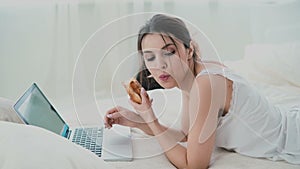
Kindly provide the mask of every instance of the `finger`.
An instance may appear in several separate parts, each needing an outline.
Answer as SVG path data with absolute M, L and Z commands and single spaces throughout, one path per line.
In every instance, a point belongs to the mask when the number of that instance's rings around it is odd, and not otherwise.
M 112 127 L 113 121 L 111 119 L 107 118 L 107 121 L 105 123 L 105 127 L 110 128 Z
M 130 99 L 128 101 L 131 105 L 131 106 L 135 107 L 139 107 L 141 105 L 137 103 Z
M 123 112 L 114 112 L 116 113 L 107 114 L 107 118 L 111 119 L 115 119 L 123 116 L 122 113 Z
M 109 127 L 109 122 L 108 124 L 109 119 L 105 117 L 104 118 L 103 122 L 106 129 L 107 128 Z
M 142 87 L 141 90 L 141 95 L 145 97 L 147 97 L 147 93 L 145 89 Z
M 112 125 L 109 119 L 108 115 L 119 111 L 120 107 L 115 107 L 107 111 L 105 116 L 104 117 L 104 121 L 105 127 L 109 127 L 107 128 L 112 127 Z
M 113 125 L 108 123 L 110 122 L 105 122 L 104 124 L 106 129 L 107 128 L 111 128 L 112 126 Z
M 148 96 L 148 95 L 144 88 L 141 88 L 141 94 L 142 102 L 145 101 L 147 101 L 145 100 L 149 98 L 147 98 Z
M 109 120 L 105 115 L 104 120 L 104 124 L 106 128 L 109 128 L 110 127 Z
M 109 119 L 106 115 L 104 118 L 104 123 L 105 127 L 108 127 L 106 128 L 110 127 Z
M 107 111 L 106 114 L 110 114 L 116 112 L 118 112 L 121 108 L 118 106 L 115 107 Z
M 147 92 L 143 87 L 141 90 L 142 103 L 146 103 L 151 105 L 151 104 L 153 101 L 152 97 L 151 100 Z
M 114 113 L 108 114 L 107 113 L 108 125 L 110 127 L 114 126 L 112 125 L 114 124 L 119 124 L 120 121 L 122 117 L 126 116 L 127 111 L 125 110 L 121 110 L 119 111 Z
M 108 130 L 109 129 L 112 128 L 112 127 L 114 123 L 114 121 L 110 119 L 109 118 L 107 125 Z

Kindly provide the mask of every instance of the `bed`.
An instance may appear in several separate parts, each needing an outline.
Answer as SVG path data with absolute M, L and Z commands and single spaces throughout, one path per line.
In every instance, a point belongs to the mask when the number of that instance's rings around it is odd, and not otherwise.
M 0 168 L 4 169 L 41 168 L 113 168 L 122 169 L 139 168 L 148 169 L 159 168 L 168 169 L 175 168 L 166 158 L 163 154 L 155 138 L 148 136 L 136 129 L 132 129 L 133 147 L 134 160 L 129 162 L 105 162 L 90 152 L 74 144 L 63 138 L 43 129 L 32 126 L 27 126 L 22 123 L 12 109 L 13 101 L 4 98 L 0 98 L 0 117 L 2 121 L 0 121 Z M 270 101 L 279 106 L 284 107 L 288 107 L 296 105 L 300 106 L 300 42 L 289 42 L 291 43 L 271 44 L 254 44 L 246 46 L 244 58 L 236 61 L 230 61 L 224 62 L 225 64 L 243 76 L 265 94 Z M 273 169 L 293 169 L 300 168 L 300 166 L 289 164 L 283 161 L 274 162 L 269 160 L 246 157 L 233 152 L 229 152 L 223 149 L 215 148 L 211 162 L 210 169 L 238 169 L 242 168 L 247 169 L 253 168 L 258 169 L 272 168 Z M 154 108 L 158 116 L 164 124 L 170 125 L 175 128 L 179 128 L 180 118 L 179 110 L 180 104 L 173 104 L 173 102 L 180 102 L 180 92 L 176 89 L 168 90 L 154 90 L 149 93 L 154 100 Z M 97 100 L 98 104 L 102 105 L 102 112 L 116 103 L 123 106 L 128 107 L 127 97 L 121 97 L 113 100 L 109 99 Z

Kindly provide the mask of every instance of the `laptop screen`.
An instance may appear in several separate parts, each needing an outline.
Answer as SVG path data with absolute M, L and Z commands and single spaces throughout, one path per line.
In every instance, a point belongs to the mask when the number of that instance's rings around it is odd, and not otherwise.
M 68 128 L 68 127 L 64 121 L 59 115 L 57 112 L 42 92 L 35 83 L 34 83 L 17 102 L 14 106 L 14 108 L 19 115 L 26 124 L 38 126 L 54 132 L 60 135 L 65 135 L 65 133 Z

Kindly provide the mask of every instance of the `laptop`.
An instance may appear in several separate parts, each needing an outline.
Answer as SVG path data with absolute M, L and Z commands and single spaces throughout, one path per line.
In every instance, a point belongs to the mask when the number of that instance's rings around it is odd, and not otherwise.
M 39 88 L 36 83 L 33 83 L 29 89 L 21 96 L 13 107 L 24 123 L 28 125 L 32 125 L 40 127 L 46 129 L 66 138 L 79 145 L 80 145 L 96 154 L 98 156 L 106 161 L 130 161 L 133 159 L 131 135 L 130 128 L 122 126 L 117 125 L 110 129 L 105 129 L 104 126 L 84 126 L 74 127 L 70 128 L 69 126 L 56 110 Z

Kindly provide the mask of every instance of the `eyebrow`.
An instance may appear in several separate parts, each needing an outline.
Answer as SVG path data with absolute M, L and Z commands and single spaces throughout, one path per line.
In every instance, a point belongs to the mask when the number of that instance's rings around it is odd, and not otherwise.
M 160 49 L 164 49 L 171 45 L 176 45 L 173 43 L 169 43 L 165 45 Z M 152 51 L 145 50 L 145 51 L 142 52 L 144 53 L 152 53 Z

